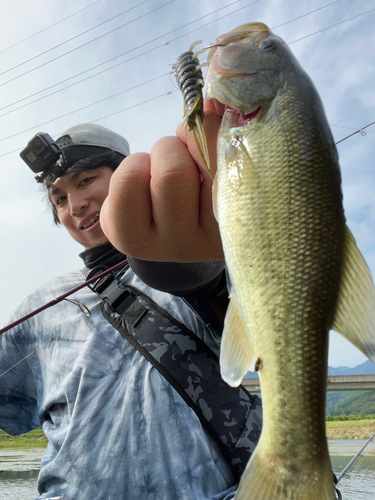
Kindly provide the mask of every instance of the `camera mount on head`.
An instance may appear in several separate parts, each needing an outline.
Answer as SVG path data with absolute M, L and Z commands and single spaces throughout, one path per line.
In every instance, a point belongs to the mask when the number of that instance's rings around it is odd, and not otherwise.
M 35 177 L 38 183 L 42 182 L 50 175 L 53 180 L 60 176 L 68 167 L 62 154 L 62 149 L 67 146 L 73 144 L 70 139 L 70 144 L 66 144 L 66 139 L 62 144 L 55 142 L 49 134 L 45 133 L 38 133 L 29 141 L 27 147 L 20 152 L 20 156 L 22 159 L 34 173 L 42 173 Z

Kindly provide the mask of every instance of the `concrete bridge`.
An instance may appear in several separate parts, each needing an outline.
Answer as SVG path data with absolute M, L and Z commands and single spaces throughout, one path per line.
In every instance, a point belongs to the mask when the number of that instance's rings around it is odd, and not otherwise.
M 328 376 L 327 381 L 327 391 L 343 391 L 366 390 L 375 390 L 375 375 L 349 375 L 347 376 Z M 248 378 L 244 379 L 242 383 L 249 392 L 260 392 L 260 384 L 258 378 Z

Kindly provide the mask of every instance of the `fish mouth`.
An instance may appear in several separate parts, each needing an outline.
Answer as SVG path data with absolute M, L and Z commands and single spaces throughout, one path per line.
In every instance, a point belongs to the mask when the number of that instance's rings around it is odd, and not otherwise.
M 262 106 L 260 106 L 250 112 L 246 114 L 239 110 L 233 108 L 227 105 L 225 107 L 225 113 L 229 113 L 231 116 L 231 128 L 236 127 L 241 127 L 246 125 L 252 121 L 260 112 Z

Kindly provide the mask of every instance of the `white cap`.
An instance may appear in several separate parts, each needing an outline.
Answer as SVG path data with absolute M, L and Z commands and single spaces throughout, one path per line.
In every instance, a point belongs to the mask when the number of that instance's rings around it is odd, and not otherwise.
M 129 145 L 126 139 L 120 135 L 102 126 L 89 123 L 84 123 L 70 128 L 58 139 L 56 141 L 59 145 L 61 149 L 72 146 L 92 146 L 101 147 L 116 151 L 116 152 L 128 157 L 130 153 Z

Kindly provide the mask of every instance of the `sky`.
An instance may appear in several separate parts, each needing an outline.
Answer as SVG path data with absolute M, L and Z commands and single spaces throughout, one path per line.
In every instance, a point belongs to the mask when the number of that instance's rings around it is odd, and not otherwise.
M 207 45 L 223 34 L 244 23 L 262 21 L 286 41 L 313 81 L 322 99 L 335 140 L 339 141 L 375 121 L 375 0 L 300 0 L 236 0 L 78 0 L 74 2 L 13 0 L 3 9 L 0 36 L 0 203 L 1 261 L 0 324 L 5 324 L 19 303 L 42 283 L 55 276 L 83 266 L 78 254 L 83 249 L 70 238 L 64 229 L 54 226 L 43 192 L 18 154 L 37 132 L 46 132 L 55 138 L 74 125 L 87 122 L 98 123 L 125 136 L 134 152 L 150 152 L 152 145 L 165 135 L 173 135 L 182 118 L 183 103 L 172 73 L 172 63 L 198 39 Z M 344 206 L 348 224 L 374 276 L 375 272 L 375 171 L 373 167 L 375 152 L 375 124 L 338 144 L 343 183 Z M 329 365 L 353 367 L 368 359 L 341 336 L 333 332 L 330 336 Z

